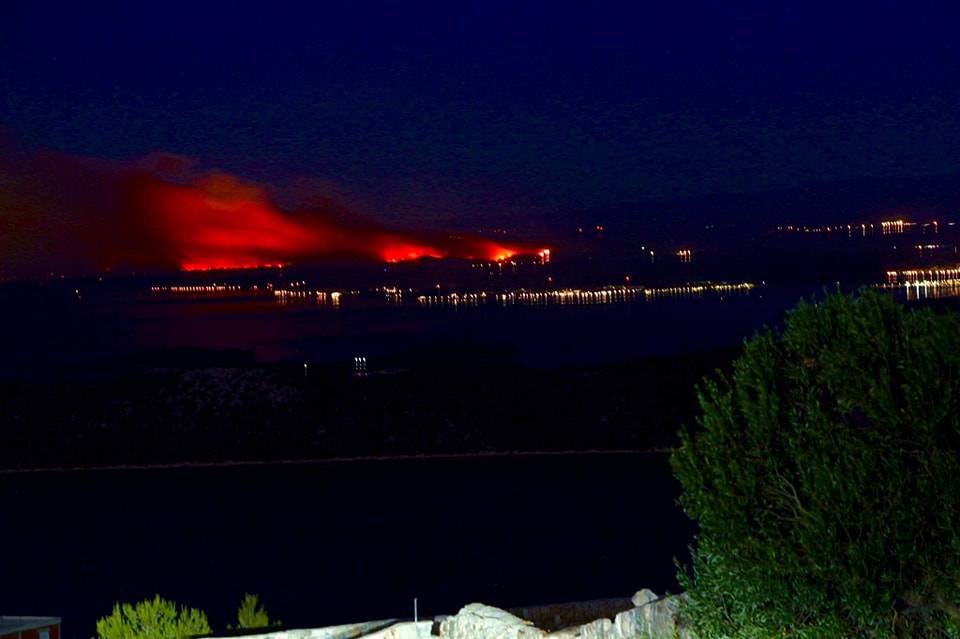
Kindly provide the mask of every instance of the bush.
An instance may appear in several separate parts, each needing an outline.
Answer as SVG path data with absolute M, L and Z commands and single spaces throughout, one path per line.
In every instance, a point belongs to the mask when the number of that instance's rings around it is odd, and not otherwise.
M 173 602 L 165 600 L 158 595 L 151 600 L 145 600 L 133 605 L 127 603 L 115 605 L 111 615 L 98 620 L 96 625 L 97 633 L 100 639 L 183 639 L 211 632 L 205 613 L 198 610 L 179 606 Z
M 281 625 L 281 620 L 271 620 L 265 610 L 260 603 L 257 595 L 251 594 L 245 594 L 238 610 L 238 629 L 251 629 L 264 628 Z
M 697 388 L 701 412 L 696 430 L 681 429 L 681 446 L 672 456 L 673 470 L 683 486 L 682 507 L 699 525 L 690 572 L 681 569 L 680 580 L 690 596 L 681 613 L 700 637 L 959 637 L 960 629 L 960 321 L 955 313 L 937 315 L 929 310 L 908 312 L 886 295 L 866 291 L 857 296 L 832 295 L 819 303 L 802 303 L 788 314 L 783 332 L 765 331 L 747 342 L 730 375 L 719 372 Z

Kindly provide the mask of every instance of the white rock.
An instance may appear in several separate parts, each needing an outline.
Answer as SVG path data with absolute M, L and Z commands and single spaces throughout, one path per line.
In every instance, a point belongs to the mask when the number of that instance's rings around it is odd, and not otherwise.
M 635 608 L 621 613 L 616 616 L 613 623 L 612 636 L 618 639 L 632 639 L 635 637 L 646 637 L 645 633 L 647 630 L 648 626 L 639 608 Z
M 611 633 L 613 625 L 612 621 L 604 618 L 593 621 L 580 627 L 580 632 L 578 636 L 582 639 L 609 639 L 612 637 Z
M 652 591 L 646 588 L 644 588 L 634 594 L 631 600 L 635 607 L 640 607 L 659 599 L 658 595 Z
M 474 603 L 464 607 L 455 615 L 447 618 L 440 624 L 440 636 L 449 639 L 539 639 L 546 636 L 546 632 L 533 626 L 530 622 L 521 619 L 503 610 L 482 604 Z
M 674 628 L 678 610 L 678 604 L 674 597 L 666 597 L 639 607 L 639 609 L 649 629 L 655 633 Z

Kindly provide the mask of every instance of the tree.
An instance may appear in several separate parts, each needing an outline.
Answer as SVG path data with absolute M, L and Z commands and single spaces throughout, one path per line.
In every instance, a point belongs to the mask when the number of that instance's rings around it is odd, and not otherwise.
M 908 311 L 884 294 L 865 290 L 857 296 L 832 295 L 817 303 L 802 303 L 788 314 L 783 331 L 766 330 L 748 341 L 729 373 L 706 378 L 697 389 L 701 412 L 694 430 L 681 428 L 681 444 L 670 460 L 683 489 L 680 505 L 699 525 L 690 568 L 678 576 L 689 596 L 680 613 L 700 637 L 960 637 L 960 320 L 955 313 L 937 314 L 929 310 Z
M 180 606 L 157 595 L 152 600 L 148 599 L 134 605 L 127 603 L 115 605 L 111 615 L 98 620 L 96 626 L 99 639 L 183 639 L 211 632 L 205 613 L 198 610 Z
M 260 603 L 257 595 L 246 593 L 238 610 L 238 629 L 250 629 L 265 628 L 282 624 L 281 620 L 271 620 L 265 610 Z

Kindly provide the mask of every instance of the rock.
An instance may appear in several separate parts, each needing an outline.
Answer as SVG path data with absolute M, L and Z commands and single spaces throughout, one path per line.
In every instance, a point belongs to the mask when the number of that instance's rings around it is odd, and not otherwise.
M 535 627 L 529 622 L 521 619 L 503 610 L 482 604 L 474 603 L 464 607 L 454 616 L 446 618 L 440 625 L 440 636 L 449 639 L 539 639 L 546 636 L 546 632 Z
M 612 622 L 608 619 L 598 619 L 574 629 L 564 630 L 564 634 L 556 633 L 548 637 L 580 639 L 660 639 L 678 637 L 685 639 L 690 639 L 689 633 L 678 624 L 679 605 L 683 596 L 659 597 L 647 588 L 635 594 L 632 600 L 637 605 L 632 609 L 618 613 Z
M 690 633 L 680 625 L 678 615 L 680 604 L 686 595 L 659 597 L 647 588 L 635 593 L 632 601 L 636 607 L 616 614 L 615 619 L 600 618 L 581 625 L 558 629 L 549 633 L 536 627 L 531 623 L 502 610 L 481 604 L 471 604 L 465 607 L 456 615 L 445 619 L 440 625 L 440 636 L 449 639 L 663 639 L 670 638 L 691 639 Z
M 640 637 L 644 637 L 644 633 L 647 628 L 647 623 L 640 609 L 636 608 L 618 614 L 613 621 L 612 636 L 621 639 Z
M 676 597 L 665 597 L 639 607 L 637 608 L 641 614 L 649 632 L 654 636 L 658 633 L 672 633 L 677 625 L 677 619 L 679 607 L 679 602 Z
M 640 607 L 657 600 L 659 597 L 652 591 L 646 588 L 644 588 L 634 594 L 631 600 L 635 607 Z
M 584 625 L 580 627 L 580 632 L 578 636 L 581 639 L 611 639 L 611 632 L 613 624 L 610 620 L 605 618 L 596 620 Z

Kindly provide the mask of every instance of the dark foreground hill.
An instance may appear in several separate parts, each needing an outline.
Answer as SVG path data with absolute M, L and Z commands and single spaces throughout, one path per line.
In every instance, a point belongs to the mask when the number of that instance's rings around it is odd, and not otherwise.
M 302 366 L 266 366 L 237 363 L 180 368 L 142 369 L 106 381 L 41 384 L 16 383 L 0 386 L 0 464 L 1 468 L 69 467 L 378 456 L 431 455 L 518 451 L 657 449 L 672 446 L 679 423 L 693 419 L 695 404 L 694 385 L 704 374 L 731 361 L 733 349 L 599 366 L 538 369 L 521 367 L 471 353 L 446 353 L 369 371 L 363 376 L 338 366 L 312 367 L 305 376 Z

